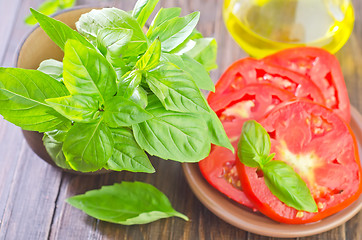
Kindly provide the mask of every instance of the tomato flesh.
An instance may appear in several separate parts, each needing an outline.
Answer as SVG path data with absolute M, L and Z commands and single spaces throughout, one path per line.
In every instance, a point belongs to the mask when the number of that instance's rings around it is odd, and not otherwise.
M 210 93 L 208 97 L 209 105 L 218 104 L 218 109 L 224 107 L 222 104 L 229 95 L 234 95 L 249 84 L 262 83 L 268 83 L 290 92 L 299 98 L 305 98 L 321 104 L 325 104 L 325 100 L 319 88 L 311 81 L 306 77 L 301 74 L 263 62 L 262 60 L 258 60 L 251 58 L 244 58 L 233 63 L 223 74 L 216 84 L 216 89 L 215 93 Z
M 348 95 L 341 68 L 336 57 L 325 50 L 314 47 L 300 47 L 296 48 L 286 49 L 285 50 L 278 52 L 263 59 L 264 62 L 289 69 L 296 72 L 303 74 L 316 84 L 320 89 L 326 101 L 325 105 L 333 110 L 342 117 L 345 121 L 349 122 L 350 118 L 350 105 Z
M 287 91 L 278 88 L 269 84 L 251 84 L 232 95 L 225 96 L 224 101 L 219 105 L 210 105 L 214 109 L 218 109 L 217 113 L 221 121 L 228 136 L 236 151 L 237 147 L 237 143 L 239 139 L 244 121 L 251 119 L 260 119 L 273 108 L 282 102 L 288 100 L 293 99 L 294 95 Z M 227 196 L 237 202 L 250 208 L 256 208 L 253 204 L 245 195 L 241 187 L 235 164 L 235 155 L 228 149 L 218 146 L 213 146 L 209 156 L 203 160 L 199 162 L 200 171 L 208 182 L 214 187 Z M 226 106 L 228 107 L 220 109 L 220 106 Z
M 299 211 L 286 205 L 273 195 L 265 184 L 262 174 L 255 168 L 250 168 L 237 161 L 237 166 L 243 190 L 256 206 L 258 210 L 270 218 L 283 223 L 296 224 L 314 222 L 342 210 L 358 198 L 362 191 L 361 168 L 356 141 L 350 128 L 338 115 L 323 106 L 310 102 L 300 100 L 282 103 L 272 110 L 260 123 L 267 131 L 271 138 L 271 152 L 276 153 L 275 159 L 284 161 L 291 166 L 302 178 L 307 184 L 318 207 L 318 213 Z

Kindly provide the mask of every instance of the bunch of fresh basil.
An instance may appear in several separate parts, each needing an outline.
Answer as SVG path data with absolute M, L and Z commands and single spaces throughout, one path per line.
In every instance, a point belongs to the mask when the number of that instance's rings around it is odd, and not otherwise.
M 63 63 L 50 59 L 41 63 L 38 70 L 31 70 L 12 68 L 0 68 L 0 113 L 5 119 L 26 130 L 44 132 L 44 144 L 48 152 L 58 166 L 84 172 L 95 171 L 102 168 L 119 171 L 123 170 L 152 173 L 154 169 L 145 152 L 162 158 L 183 162 L 198 162 L 209 154 L 211 143 L 233 149 L 216 114 L 210 109 L 200 89 L 215 90 L 208 71 L 216 67 L 216 41 L 211 38 L 204 38 L 195 28 L 199 18 L 199 11 L 180 18 L 181 8 L 161 8 L 150 25 L 146 34 L 143 30 L 145 24 L 159 0 L 139 0 L 131 13 L 115 8 L 95 10 L 81 16 L 76 25 L 78 31 L 74 31 L 66 25 L 34 10 L 31 11 L 45 32 L 64 52 Z

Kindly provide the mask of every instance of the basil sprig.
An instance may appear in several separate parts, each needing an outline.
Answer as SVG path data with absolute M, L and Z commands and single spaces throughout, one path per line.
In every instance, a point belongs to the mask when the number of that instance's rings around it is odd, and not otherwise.
M 197 162 L 206 157 L 210 151 L 211 143 L 233 149 L 218 118 L 208 105 L 204 95 L 199 89 L 214 90 L 214 85 L 208 72 L 212 64 L 201 59 L 215 59 L 217 45 L 197 45 L 198 41 L 204 39 L 200 33 L 194 29 L 201 13 L 195 12 L 180 18 L 180 8 L 161 9 L 155 16 L 146 34 L 141 30 L 157 4 L 158 0 L 138 0 L 132 13 L 114 8 L 95 9 L 88 13 L 82 15 L 76 25 L 78 32 L 60 22 L 32 9 L 32 13 L 46 33 L 64 52 L 64 58 L 62 62 L 49 59 L 40 64 L 39 71 L 20 69 L 0 69 L 0 99 L 8 104 L 0 105 L 0 112 L 5 118 L 24 129 L 45 132 L 44 142 L 46 148 L 59 166 L 86 172 L 106 168 L 117 170 L 153 172 L 150 162 L 146 162 L 145 152 L 166 159 L 182 162 Z M 125 134 L 129 141 L 121 141 L 124 146 L 119 143 L 120 136 L 114 132 Z M 53 132 L 62 132 L 62 138 L 53 138 Z M 68 125 L 66 129 L 60 129 L 64 125 Z M 130 155 L 130 149 L 136 150 Z
M 282 161 L 273 160 L 275 153 L 270 154 L 271 145 L 269 136 L 265 129 L 260 124 L 253 120 L 249 120 L 244 123 L 240 139 L 238 145 L 238 157 L 242 163 L 249 167 L 258 168 L 262 170 L 266 184 L 272 193 L 274 195 L 285 204 L 298 210 L 310 212 L 317 212 L 318 210 L 317 206 L 306 184 L 298 174 L 288 165 Z
M 161 8 L 152 21 L 147 33 L 142 30 L 159 0 L 139 0 L 131 13 L 115 8 L 95 9 L 88 13 L 82 15 L 76 24 L 77 31 L 60 22 L 32 9 L 32 14 L 46 34 L 64 51 L 64 58 L 62 62 L 51 59 L 42 62 L 37 70 L 9 68 L 0 68 L 0 114 L 7 120 L 24 129 L 44 133 L 43 142 L 47 151 L 57 165 L 63 168 L 84 172 L 95 171 L 103 168 L 113 170 L 151 173 L 155 171 L 147 154 L 181 162 L 198 162 L 209 154 L 212 143 L 234 150 L 216 114 L 212 111 L 200 89 L 214 91 L 214 85 L 209 75 L 209 71 L 216 67 L 217 44 L 213 38 L 204 38 L 195 28 L 200 16 L 198 11 L 180 18 L 181 8 Z M 166 217 L 177 216 L 187 220 L 186 216 L 173 210 L 166 196 L 148 184 L 127 182 L 93 191 L 67 199 L 70 204 L 83 210 L 90 215 L 103 220 L 124 224 L 142 224 Z M 73 5 L 75 0 L 48 0 L 41 9 L 46 13 L 58 7 L 67 7 Z

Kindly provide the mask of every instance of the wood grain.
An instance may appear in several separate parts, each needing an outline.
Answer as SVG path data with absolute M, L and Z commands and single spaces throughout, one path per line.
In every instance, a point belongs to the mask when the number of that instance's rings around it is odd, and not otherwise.
M 33 153 L 25 142 L 19 129 L 1 118 L 0 123 L 0 239 L 31 239 L 134 239 L 159 239 L 163 240 L 174 239 L 202 239 L 280 240 L 276 238 L 271 238 L 252 234 L 236 228 L 218 218 L 200 203 L 188 186 L 179 163 L 152 158 L 152 162 L 156 170 L 156 174 L 144 174 L 124 172 L 95 176 L 81 176 L 64 173 L 46 164 Z M 178 218 L 165 219 L 144 225 L 124 226 L 102 222 L 91 217 L 65 203 L 66 198 L 93 189 L 97 189 L 104 185 L 109 185 L 122 181 L 143 181 L 153 184 L 168 196 L 175 209 L 187 215 L 191 221 L 186 222 Z M 228 33 L 222 20 L 221 10 L 223 1 L 219 0 L 160 0 L 158 7 L 183 7 L 182 15 L 198 10 L 202 12 L 198 29 L 206 36 L 214 36 L 219 44 L 218 59 L 218 70 L 213 71 L 211 75 L 215 83 L 222 73 L 233 61 L 246 56 L 245 52 L 241 50 Z M 24 18 L 29 12 L 29 8 L 38 6 L 43 0 L 16 0 L 0 2 L 0 66 L 13 66 L 17 50 L 26 36 L 32 28 L 24 24 Z M 354 31 L 349 41 L 336 55 L 340 62 L 346 81 L 351 103 L 362 113 L 362 46 L 362 2 L 354 0 L 356 15 L 356 21 Z M 344 225 L 322 234 L 298 239 L 303 240 L 362 240 L 362 214 L 360 213 Z M 89 0 L 78 0 L 78 5 L 113 6 L 128 10 L 133 7 L 135 0 L 109 0 L 105 1 Z

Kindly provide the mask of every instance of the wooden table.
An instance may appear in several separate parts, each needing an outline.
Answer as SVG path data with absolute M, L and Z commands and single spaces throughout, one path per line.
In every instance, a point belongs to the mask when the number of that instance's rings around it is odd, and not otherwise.
M 156 174 L 113 173 L 97 176 L 80 176 L 68 174 L 58 170 L 44 162 L 33 153 L 25 141 L 19 128 L 1 119 L 0 126 L 0 239 L 24 239 L 28 240 L 39 239 L 148 239 L 239 239 L 258 240 L 270 238 L 257 235 L 235 228 L 217 217 L 200 203 L 187 184 L 180 163 L 151 159 L 156 169 Z M 103 222 L 87 216 L 82 212 L 65 203 L 65 198 L 78 194 L 83 193 L 87 190 L 99 188 L 103 185 L 109 185 L 123 180 L 132 181 L 137 180 L 151 183 L 166 194 L 175 208 L 189 217 L 190 221 L 186 222 L 178 218 L 163 219 L 150 224 L 137 226 L 124 226 Z M 234 42 L 226 30 L 221 16 L 222 0 L 161 0 L 159 6 L 167 7 L 178 6 L 183 8 L 183 15 L 196 10 L 201 11 L 201 17 L 198 29 L 206 36 L 213 36 L 217 39 L 219 46 L 218 64 L 220 68 L 212 72 L 212 78 L 216 81 L 220 75 L 233 61 L 246 55 Z M 29 8 L 38 6 L 43 0 L 13 0 L 11 1 L 0 1 L 0 66 L 14 66 L 17 50 L 23 40 L 32 28 L 23 23 L 24 18 L 29 12 Z M 344 73 L 352 105 L 362 113 L 362 1 L 354 0 L 356 22 L 353 34 L 346 45 L 337 54 Z M 343 240 L 362 240 L 362 212 L 352 219 L 339 227 L 321 234 L 298 239 Z M 77 5 L 86 4 L 115 6 L 127 10 L 133 7 L 135 0 L 101 1 L 79 0 Z

